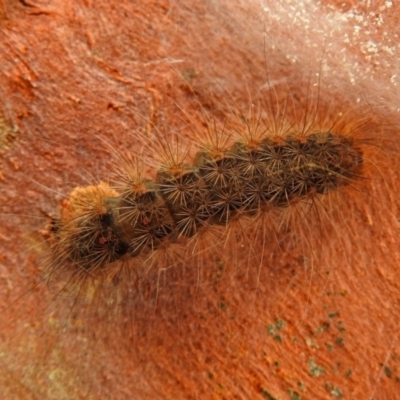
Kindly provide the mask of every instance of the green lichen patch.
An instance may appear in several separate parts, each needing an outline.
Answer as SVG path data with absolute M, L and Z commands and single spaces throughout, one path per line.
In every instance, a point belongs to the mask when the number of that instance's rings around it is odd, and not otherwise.
M 280 333 L 281 330 L 285 327 L 286 323 L 285 321 L 278 318 L 275 320 L 275 324 L 271 324 L 267 325 L 267 329 L 269 336 L 271 336 L 278 342 L 282 342 L 282 336 Z
M 308 361 L 308 365 L 310 374 L 315 377 L 317 377 L 321 376 L 325 374 L 325 369 L 322 367 L 316 364 L 314 360 L 311 357 Z
M 4 118 L 0 115 L 0 152 L 8 150 L 11 146 L 16 136 L 16 130 L 10 125 L 6 122 Z
M 325 382 L 325 386 L 326 390 L 330 393 L 332 397 L 341 398 L 343 397 L 343 394 L 341 390 L 337 387 L 333 385 L 329 382 Z
M 276 397 L 271 394 L 270 393 L 270 392 L 263 388 L 261 390 L 261 394 L 263 397 L 264 398 L 268 400 L 279 400 Z
M 301 400 L 301 397 L 299 393 L 298 392 L 291 389 L 290 389 L 287 391 L 289 396 L 291 400 Z

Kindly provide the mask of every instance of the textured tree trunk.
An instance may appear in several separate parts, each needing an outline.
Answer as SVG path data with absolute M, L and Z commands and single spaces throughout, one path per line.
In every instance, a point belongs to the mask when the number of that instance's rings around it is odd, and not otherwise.
M 395 399 L 400 387 L 398 316 L 400 311 L 399 232 L 399 63 L 400 52 L 399 7 L 391 2 L 281 1 L 222 1 L 159 0 L 133 1 L 49 0 L 15 1 L 1 0 L 0 5 L 0 291 L 2 309 L 0 316 L 0 390 L 3 398 L 40 399 L 243 399 L 326 399 L 338 397 L 357 399 Z M 188 152 L 188 160 L 196 154 L 207 123 L 242 131 L 251 115 L 269 121 L 273 134 L 278 120 L 288 122 L 281 135 L 311 124 L 335 127 L 342 120 L 343 133 L 365 148 L 362 177 L 323 200 L 310 198 L 309 207 L 285 209 L 242 231 L 240 223 L 217 231 L 216 236 L 187 252 L 184 244 L 141 265 L 128 266 L 120 275 L 103 274 L 89 282 L 71 278 L 70 271 L 48 255 L 54 234 L 49 227 L 73 189 L 110 181 L 112 166 L 122 163 L 118 156 L 128 152 L 139 158 L 149 179 L 154 179 L 162 160 L 161 150 L 165 142 Z

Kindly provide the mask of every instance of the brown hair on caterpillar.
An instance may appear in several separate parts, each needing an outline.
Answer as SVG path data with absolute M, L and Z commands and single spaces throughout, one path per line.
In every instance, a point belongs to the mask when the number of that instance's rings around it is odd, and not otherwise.
M 87 276 L 93 279 L 104 274 L 109 275 L 113 267 L 119 268 L 118 260 L 140 257 L 140 264 L 145 265 L 152 252 L 161 247 L 165 249 L 177 242 L 183 245 L 191 238 L 191 245 L 214 225 L 229 227 L 232 220 L 244 218 L 248 227 L 253 226 L 260 217 L 274 209 L 283 210 L 303 202 L 318 203 L 318 197 L 352 184 L 362 177 L 363 153 L 359 143 L 352 137 L 328 131 L 292 131 L 288 134 L 271 134 L 271 126 L 265 125 L 259 129 L 260 134 L 251 133 L 222 150 L 206 146 L 198 151 L 192 164 L 181 162 L 161 166 L 154 181 L 145 177 L 137 168 L 137 161 L 125 162 L 124 169 L 119 168 L 118 175 L 124 186 L 119 185 L 121 195 L 103 183 L 96 186 L 80 187 L 73 190 L 68 200 L 64 202 L 53 240 L 51 263 L 53 269 L 62 269 L 67 265 L 82 280 Z M 129 262 L 123 262 L 121 268 L 129 268 Z

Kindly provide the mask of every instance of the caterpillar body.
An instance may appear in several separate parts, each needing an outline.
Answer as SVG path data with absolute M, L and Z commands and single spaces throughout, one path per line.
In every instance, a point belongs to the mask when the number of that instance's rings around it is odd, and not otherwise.
M 103 182 L 97 186 L 79 187 L 72 192 L 68 201 L 63 205 L 61 218 L 54 223 L 53 230 L 55 238 L 53 253 L 57 265 L 61 266 L 70 263 L 79 275 L 88 271 L 91 275 L 106 270 L 108 266 L 122 258 L 146 257 L 158 248 L 167 248 L 173 243 L 195 238 L 215 226 L 227 226 L 234 220 L 245 216 L 250 223 L 272 209 L 283 209 L 301 201 L 308 201 L 315 196 L 322 196 L 349 184 L 362 175 L 363 155 L 361 148 L 352 138 L 335 134 L 328 131 L 311 133 L 293 133 L 283 136 L 273 136 L 265 134 L 235 142 L 227 149 L 204 147 L 196 154 L 192 165 L 179 161 L 161 167 L 153 180 L 147 178 L 141 173 L 132 174 L 133 162 L 120 175 L 120 194 Z

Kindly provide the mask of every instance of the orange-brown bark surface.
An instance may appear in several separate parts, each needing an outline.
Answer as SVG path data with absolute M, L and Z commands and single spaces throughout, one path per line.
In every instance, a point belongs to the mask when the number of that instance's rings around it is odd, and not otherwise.
M 0 316 L 0 392 L 2 398 L 39 399 L 300 399 L 396 399 L 400 390 L 399 335 L 400 287 L 398 235 L 399 231 L 399 68 L 400 44 L 398 23 L 399 7 L 390 2 L 266 1 L 262 10 L 257 2 L 152 0 L 136 1 L 1 0 L 0 5 L 0 289 L 2 310 Z M 111 316 L 106 299 L 78 299 L 60 295 L 63 282 L 35 284 L 43 268 L 45 227 L 73 188 L 107 180 L 113 159 L 110 147 L 151 158 L 152 144 L 160 133 L 195 140 L 194 130 L 204 125 L 204 112 L 222 123 L 237 110 L 246 110 L 272 92 L 277 105 L 289 95 L 293 105 L 320 102 L 319 114 L 341 107 L 377 130 L 363 188 L 350 191 L 341 208 L 331 214 L 323 208 L 319 211 L 321 224 L 330 219 L 330 228 L 321 227 L 316 221 L 297 229 L 308 237 L 266 235 L 271 241 L 244 240 L 233 253 L 229 247 L 216 249 L 217 256 L 161 273 L 153 269 L 140 284 L 141 295 Z M 263 254 L 263 259 L 247 257 L 249 243 L 254 244 L 251 254 Z M 133 278 L 131 290 L 138 289 Z

